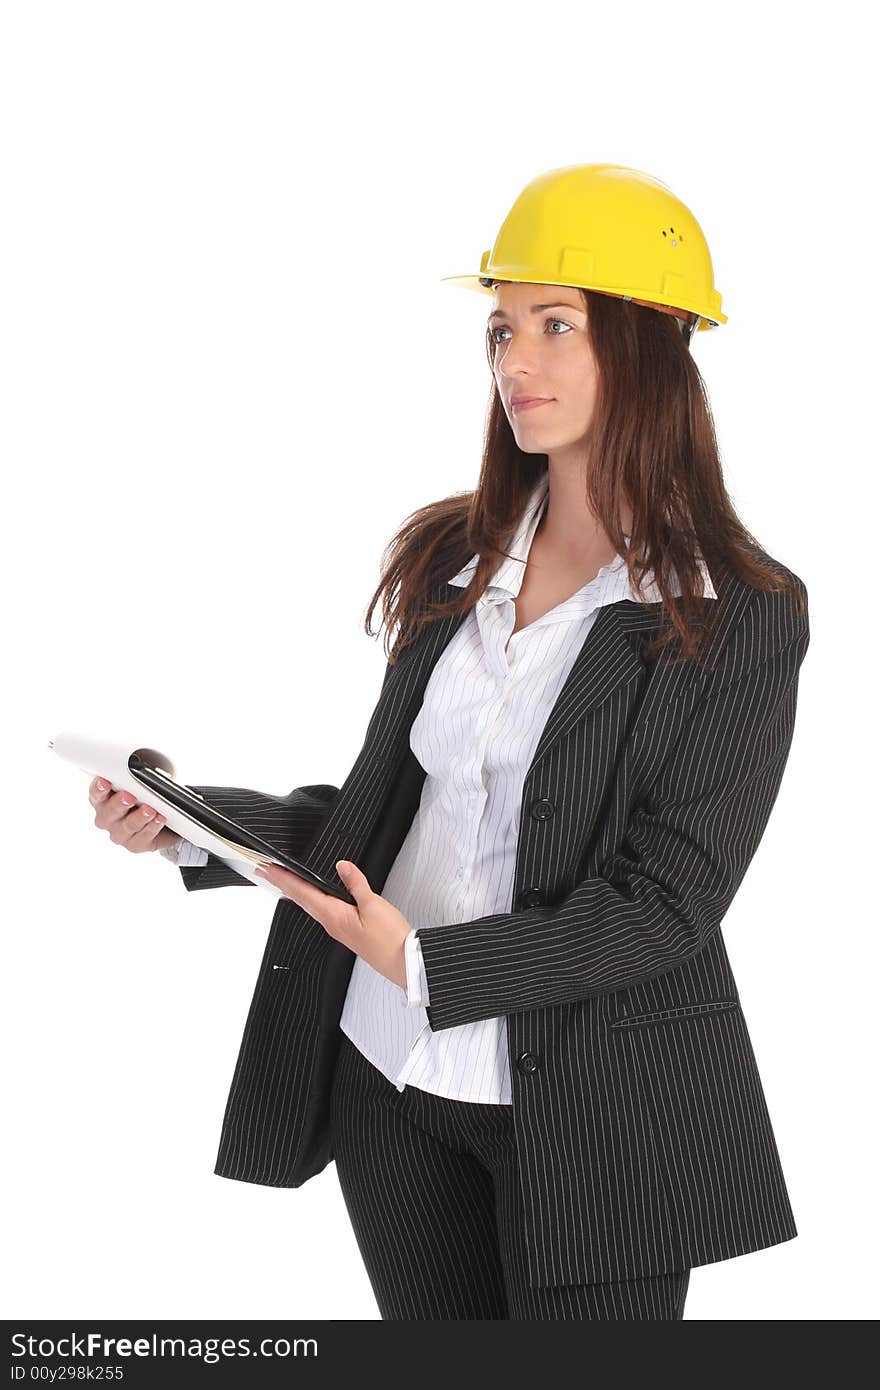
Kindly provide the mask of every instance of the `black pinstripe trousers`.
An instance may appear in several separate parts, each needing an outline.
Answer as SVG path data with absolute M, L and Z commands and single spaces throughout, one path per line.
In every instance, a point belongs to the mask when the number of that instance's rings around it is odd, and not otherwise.
M 681 1319 L 691 1270 L 631 1280 L 533 1288 L 526 1284 L 521 1199 L 511 1105 L 455 1101 L 407 1085 L 401 1093 L 342 1033 L 330 1104 L 336 1170 L 355 1236 L 383 1319 L 432 1320 L 528 1319 L 553 1320 Z

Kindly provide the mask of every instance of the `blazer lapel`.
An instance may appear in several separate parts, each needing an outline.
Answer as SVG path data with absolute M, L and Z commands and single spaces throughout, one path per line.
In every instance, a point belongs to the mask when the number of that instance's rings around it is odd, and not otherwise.
M 610 697 L 617 689 L 643 673 L 644 665 L 628 635 L 635 627 L 652 625 L 656 620 L 655 616 L 647 615 L 641 624 L 628 624 L 622 621 L 621 608 L 628 606 L 624 600 L 602 606 L 579 650 L 576 658 L 549 714 L 535 751 L 529 773 L 557 740 L 565 736 L 573 725 Z

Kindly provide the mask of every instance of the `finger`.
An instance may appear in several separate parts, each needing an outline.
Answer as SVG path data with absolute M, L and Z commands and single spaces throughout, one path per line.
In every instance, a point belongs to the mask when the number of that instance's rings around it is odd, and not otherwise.
M 95 819 L 95 823 L 103 828 L 108 829 L 119 820 L 123 818 L 135 803 L 135 799 L 128 793 L 120 791 L 114 792 L 110 791 L 98 804 Z
M 336 870 L 344 886 L 355 900 L 359 909 L 366 906 L 369 900 L 374 896 L 367 878 L 357 865 L 349 861 L 341 860 L 336 862 Z
M 148 852 L 154 849 L 156 839 L 164 826 L 164 817 L 157 812 L 148 819 L 144 818 L 145 822 L 136 828 L 130 839 L 126 841 L 125 847 L 132 852 Z M 135 817 L 131 813 L 126 823 Z
M 99 777 L 94 777 L 90 783 L 88 793 L 90 802 L 96 806 L 102 804 L 111 795 L 112 787 L 108 781 Z
M 111 829 L 126 818 L 131 811 L 139 807 L 137 800 L 129 791 L 117 791 L 109 796 L 99 808 L 96 814 L 95 823 L 105 829 Z M 133 832 L 129 827 L 128 834 Z
M 335 920 L 333 910 L 338 901 L 333 895 L 325 892 L 293 872 L 274 864 L 262 863 L 256 871 L 258 877 L 264 877 L 281 889 L 284 894 L 304 909 L 317 921 L 328 930 L 332 927 L 334 936 L 339 925 Z
M 277 886 L 287 895 L 293 897 L 295 901 L 300 902 L 305 906 L 310 903 L 316 907 L 320 906 L 319 900 L 330 896 L 295 873 L 273 863 L 261 862 L 256 870 L 257 876 L 264 877 Z
M 120 818 L 115 821 L 109 828 L 110 837 L 114 842 L 128 846 L 133 839 L 152 821 L 156 813 L 152 807 L 135 804 Z M 143 843 L 138 840 L 138 847 Z
M 147 846 L 151 849 L 157 847 L 156 843 L 166 826 L 166 818 L 163 812 L 158 811 L 154 816 L 142 829 L 139 834 L 147 838 Z M 169 833 L 173 839 L 178 839 L 177 834 L 169 829 Z

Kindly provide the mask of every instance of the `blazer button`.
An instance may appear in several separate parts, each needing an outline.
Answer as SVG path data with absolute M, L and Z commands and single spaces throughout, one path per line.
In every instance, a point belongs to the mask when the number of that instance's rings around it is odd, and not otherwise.
M 542 905 L 544 901 L 544 893 L 540 888 L 533 886 L 522 890 L 519 895 L 519 904 L 523 907 L 534 907 Z
M 518 1070 L 522 1073 L 529 1074 L 533 1073 L 537 1070 L 539 1065 L 537 1056 L 533 1053 L 525 1052 L 518 1057 L 517 1062 Z
M 532 803 L 531 810 L 531 816 L 537 820 L 546 820 L 552 817 L 555 813 L 555 808 L 553 803 L 547 799 L 539 799 Z

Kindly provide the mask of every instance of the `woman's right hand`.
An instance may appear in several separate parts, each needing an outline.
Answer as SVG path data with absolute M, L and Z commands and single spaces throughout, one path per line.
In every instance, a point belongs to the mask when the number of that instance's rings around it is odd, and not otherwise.
M 136 854 L 161 849 L 178 841 L 181 837 L 165 825 L 163 816 L 148 805 L 140 803 L 128 791 L 114 791 L 107 779 L 96 777 L 89 784 L 89 801 L 95 809 L 94 824 L 109 834 L 111 840 Z

